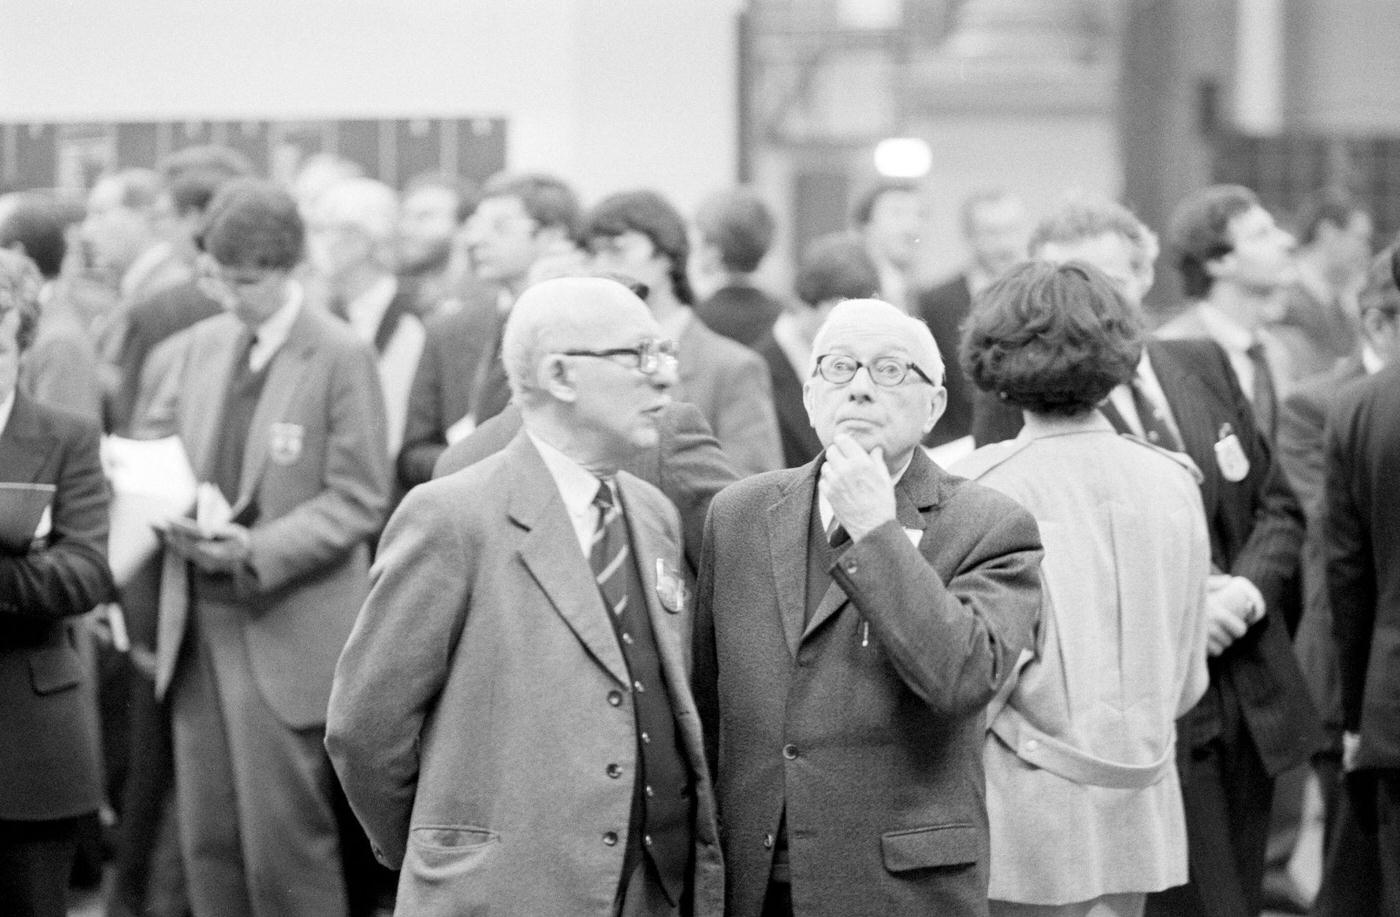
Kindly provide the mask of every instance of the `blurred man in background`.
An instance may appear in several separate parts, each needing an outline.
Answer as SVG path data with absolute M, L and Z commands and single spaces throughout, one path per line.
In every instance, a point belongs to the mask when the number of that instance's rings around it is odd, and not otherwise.
M 397 269 L 400 289 L 410 295 L 415 313 L 425 318 L 439 312 L 457 293 L 455 287 L 463 278 L 454 275 L 459 266 L 454 263 L 454 244 L 466 221 L 475 209 L 477 193 L 468 182 L 446 173 L 428 172 L 410 178 L 402 190 L 398 226 Z
M 692 272 L 708 286 L 718 285 L 696 308 L 696 314 L 710 329 L 746 346 L 752 346 L 765 335 L 782 309 L 782 304 L 758 288 L 753 279 L 772 243 L 775 231 L 774 217 L 762 199 L 751 189 L 740 187 L 712 195 L 701 204 L 696 215 L 698 243 L 693 256 Z
M 856 233 L 863 241 L 881 277 L 880 298 L 911 314 L 917 309 L 918 257 L 926 216 L 919 185 L 912 181 L 900 179 L 882 179 L 867 187 L 855 200 L 851 208 L 850 221 Z

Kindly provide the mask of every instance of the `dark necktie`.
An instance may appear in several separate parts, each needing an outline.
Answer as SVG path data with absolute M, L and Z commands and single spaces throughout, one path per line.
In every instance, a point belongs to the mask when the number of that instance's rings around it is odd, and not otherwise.
M 1183 451 L 1183 445 L 1172 429 L 1161 407 L 1147 395 L 1136 375 L 1129 384 L 1134 406 L 1146 439 L 1153 444 L 1170 451 L 1178 452 Z
M 827 539 L 830 546 L 834 549 L 839 549 L 843 547 L 852 540 L 848 532 L 834 516 L 826 530 Z
M 1251 398 L 1259 428 L 1271 442 L 1275 432 L 1275 422 L 1277 411 L 1277 397 L 1272 378 L 1268 361 L 1262 344 L 1256 340 L 1245 352 L 1254 368 L 1254 374 Z
M 593 538 L 590 554 L 590 562 L 601 593 L 610 611 L 619 617 L 625 612 L 628 600 L 626 564 L 630 556 L 625 520 L 620 506 L 614 496 L 611 484 L 602 480 L 592 504 L 599 509 L 599 520 Z

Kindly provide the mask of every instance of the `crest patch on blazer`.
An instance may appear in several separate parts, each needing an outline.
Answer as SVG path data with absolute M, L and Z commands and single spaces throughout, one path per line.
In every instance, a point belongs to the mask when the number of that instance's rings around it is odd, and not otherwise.
M 275 463 L 281 465 L 291 465 L 298 461 L 303 451 L 304 427 L 298 424 L 283 422 L 275 422 L 270 425 L 268 451 L 270 459 Z

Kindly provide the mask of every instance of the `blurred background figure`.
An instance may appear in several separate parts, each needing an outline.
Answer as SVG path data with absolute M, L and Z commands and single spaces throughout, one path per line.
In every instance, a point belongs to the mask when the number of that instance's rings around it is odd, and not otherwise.
M 689 243 L 684 220 L 669 202 L 652 190 L 619 192 L 603 199 L 586 214 L 582 236 L 597 269 L 637 280 L 648 288 L 647 303 L 666 337 L 678 342 L 678 383 L 671 392 L 674 399 L 697 405 L 726 453 L 741 475 L 782 468 L 782 451 L 768 376 L 762 361 L 753 351 L 708 329 L 694 314 L 694 298 L 686 271 L 689 257 Z
M 1207 687 L 1205 594 L 1210 552 L 1194 465 L 1188 459 L 1118 435 L 1097 407 L 1113 389 L 1133 379 L 1142 349 L 1140 311 L 1097 269 L 1079 262 L 1057 265 L 1034 261 L 1014 269 L 982 292 L 964 335 L 961 355 L 970 380 L 1023 410 L 1026 424 L 1015 440 L 985 447 L 952 467 L 952 471 L 1010 495 L 1035 515 L 1044 543 L 1043 600 L 1035 653 L 989 713 L 985 758 L 991 845 L 989 896 L 993 915 L 1115 915 L 1139 917 L 1147 893 L 1182 884 L 1188 875 L 1187 837 L 1175 751 L 1175 719 L 1192 708 Z
M 812 363 L 812 345 L 817 331 L 835 305 L 844 300 L 874 298 L 879 288 L 879 275 L 861 240 L 849 232 L 836 232 L 816 239 L 807 247 L 794 280 L 795 301 L 777 316 L 770 331 L 755 344 L 756 351 L 768 362 L 773 400 L 781 437 L 785 467 L 794 468 L 805 464 L 822 451 L 822 444 L 810 422 L 802 394 Z
M 1370 214 L 1361 203 L 1343 191 L 1329 191 L 1310 201 L 1303 209 L 1297 224 L 1296 280 L 1285 293 L 1282 316 L 1268 326 L 1288 354 L 1289 385 L 1332 368 L 1339 360 L 1356 354 L 1361 343 L 1360 317 L 1357 300 L 1372 254 L 1373 221 Z
M 993 189 L 976 193 L 963 200 L 960 210 L 960 229 L 973 258 L 962 272 L 920 294 L 917 313 L 929 326 L 938 342 L 948 368 L 945 386 L 948 392 L 948 408 L 926 445 L 937 446 L 965 437 L 971 433 L 974 390 L 965 377 L 957 353 L 962 324 L 970 312 L 974 297 L 1026 256 L 1031 227 L 1025 206 L 1018 197 L 1003 189 Z
M 880 275 L 880 298 L 907 313 L 914 313 L 917 307 L 918 255 L 926 217 L 918 182 L 901 179 L 882 179 L 868 186 L 856 198 L 850 210 L 851 225 L 862 240 Z
M 454 263 L 455 243 L 467 220 L 475 210 L 476 192 L 471 183 L 444 172 L 425 172 L 410 178 L 402 189 L 397 234 L 397 270 L 400 289 L 411 297 L 414 312 L 423 318 L 441 311 L 458 293 L 456 286 L 468 278 L 457 275 L 469 271 L 469 265 Z
M 17 196 L 15 204 L 0 221 L 0 246 L 31 258 L 44 280 L 39 293 L 40 313 L 34 340 L 26 352 L 20 368 L 20 388 L 37 401 L 62 408 L 102 424 L 102 388 L 95 342 L 90 334 L 87 319 L 65 289 L 60 279 L 67 254 L 70 228 L 83 220 L 82 206 L 66 202 L 50 194 L 31 193 Z
M 773 243 L 776 227 L 772 211 L 752 188 L 739 187 L 710 196 L 698 208 L 695 220 L 698 241 L 692 259 L 690 270 L 697 286 L 709 291 L 695 309 L 697 315 L 710 329 L 746 346 L 752 346 L 764 336 L 782 310 L 782 304 L 756 286 L 754 276 Z
M 1374 839 L 1359 829 L 1353 811 L 1343 796 L 1343 727 L 1337 651 L 1327 587 L 1323 513 L 1325 492 L 1324 429 L 1328 413 L 1349 384 L 1374 374 L 1400 357 L 1400 290 L 1396 281 L 1397 248 L 1392 244 L 1373 259 L 1358 299 L 1362 340 L 1359 352 L 1343 358 L 1330 370 L 1304 382 L 1284 401 L 1279 420 L 1278 459 L 1299 499 L 1307 520 L 1307 534 L 1302 553 L 1304 608 L 1294 645 L 1322 720 L 1327 742 L 1312 761 L 1321 792 L 1326 860 L 1312 912 L 1322 917 L 1375 913 L 1378 860 Z
M 564 180 L 544 173 L 502 173 L 493 176 L 483 185 L 476 209 L 462 231 L 477 285 L 467 287 L 475 294 L 456 310 L 433 318 L 427 323 L 425 347 L 412 385 L 403 443 L 397 466 L 399 483 L 405 490 L 431 478 L 434 465 L 447 446 L 465 437 L 479 424 L 501 412 L 511 398 L 500 349 L 505 319 L 514 301 L 528 285 L 533 267 L 550 259 L 569 258 L 577 249 L 581 211 L 575 191 Z
M 308 263 L 328 298 L 326 305 L 332 314 L 348 323 L 357 338 L 374 347 L 388 424 L 388 452 L 391 459 L 397 456 L 402 443 L 412 382 L 426 341 L 423 325 L 416 313 L 414 293 L 401 285 L 394 272 L 399 215 L 398 197 L 389 186 L 369 178 L 353 178 L 328 186 L 316 199 L 307 228 Z
M 22 509 L 13 490 L 6 492 L 0 538 L 0 736 L 0 871 L 0 901 L 5 912 L 40 917 L 64 917 L 80 822 L 96 813 L 104 798 L 89 667 L 81 660 L 72 628 L 74 619 L 115 596 L 106 557 L 109 499 L 99 457 L 100 427 L 93 421 L 35 401 L 17 387 L 20 359 L 31 342 L 38 318 L 41 276 L 31 261 L 13 251 L 0 250 L 0 481 L 53 488 L 39 507 Z

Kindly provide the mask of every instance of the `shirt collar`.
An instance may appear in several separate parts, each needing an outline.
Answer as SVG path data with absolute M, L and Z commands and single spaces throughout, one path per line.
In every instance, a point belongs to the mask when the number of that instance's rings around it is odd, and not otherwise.
M 397 291 L 397 280 L 391 273 L 380 277 L 358 296 L 346 303 L 345 309 L 348 322 L 358 338 L 369 343 L 374 340 L 384 316 Z
M 0 404 L 0 436 L 3 436 L 13 409 L 16 398 L 16 388 L 12 388 L 8 396 Z
M 1199 306 L 1199 316 L 1209 335 L 1227 350 L 1243 353 L 1256 343 L 1257 335 L 1242 325 L 1234 318 L 1210 303 L 1202 302 Z
M 277 351 L 285 342 L 300 311 L 305 294 L 300 284 L 295 281 L 288 281 L 286 301 L 281 307 L 255 329 L 256 341 L 250 352 L 249 361 L 250 366 L 255 372 L 259 371 L 269 363 Z
M 159 242 L 145 249 L 132 263 L 123 275 L 120 284 L 120 291 L 123 297 L 130 298 L 153 274 L 158 266 L 173 255 L 173 248 L 169 242 Z
M 589 511 L 600 484 L 600 478 L 579 464 L 563 452 L 527 430 L 527 434 L 539 453 L 558 488 L 565 505 L 571 516 Z

